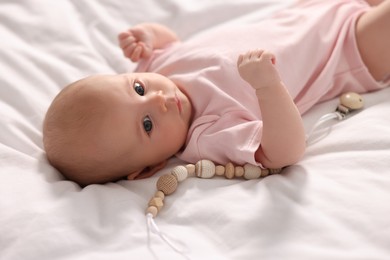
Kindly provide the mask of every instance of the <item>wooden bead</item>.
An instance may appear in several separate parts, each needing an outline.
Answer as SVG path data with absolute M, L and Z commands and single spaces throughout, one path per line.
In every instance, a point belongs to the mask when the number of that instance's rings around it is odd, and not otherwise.
M 153 217 L 156 217 L 158 213 L 158 209 L 154 206 L 149 206 L 146 211 L 146 213 L 148 213 L 152 214 Z
M 269 169 L 261 169 L 261 177 L 265 177 L 269 175 Z
M 236 166 L 235 169 L 235 174 L 234 172 L 235 177 L 239 177 L 238 178 L 243 176 L 244 174 L 244 168 L 240 166 Z
M 191 177 L 195 177 L 195 165 L 193 164 L 188 164 L 185 166 L 188 172 L 188 176 Z
M 215 173 L 217 176 L 223 176 L 225 173 L 225 167 L 221 165 L 217 165 L 219 166 L 216 166 Z
M 274 169 L 269 169 L 269 174 L 279 174 L 280 173 L 282 169 L 280 168 L 276 168 Z
M 232 179 L 234 176 L 234 169 L 235 169 L 234 165 L 230 162 L 229 163 L 225 165 L 225 177 L 228 179 Z
M 362 108 L 364 104 L 363 99 L 359 94 L 353 92 L 349 92 L 340 96 L 340 104 L 350 109 L 360 109 Z
M 247 179 L 256 179 L 260 177 L 261 175 L 261 168 L 257 166 L 250 164 L 245 164 L 244 167 L 245 172 L 244 174 L 244 178 Z
M 188 172 L 186 167 L 181 165 L 174 167 L 171 172 L 173 176 L 175 176 L 179 183 L 185 180 L 188 176 Z
M 162 199 L 163 201 L 165 197 L 165 196 L 163 192 L 161 191 L 157 191 L 154 196 L 154 197 L 158 197 Z
M 169 195 L 173 193 L 176 189 L 178 185 L 178 181 L 177 180 L 174 176 L 170 174 L 165 174 L 167 175 L 162 175 L 158 180 L 156 186 L 157 186 L 157 190 L 162 191 L 165 195 Z
M 159 197 L 154 197 L 149 201 L 148 205 L 151 206 L 153 206 L 157 208 L 158 210 L 159 211 L 160 211 L 164 204 L 163 205 L 163 200 Z
M 201 160 L 196 163 L 195 168 L 196 176 L 202 178 L 212 178 L 215 174 L 215 165 L 212 161 L 208 160 Z

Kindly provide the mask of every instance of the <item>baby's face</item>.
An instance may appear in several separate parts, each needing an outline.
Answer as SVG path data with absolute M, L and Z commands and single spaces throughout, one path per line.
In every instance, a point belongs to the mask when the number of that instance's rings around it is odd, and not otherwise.
M 131 174 L 144 168 L 158 164 L 166 160 L 180 150 L 185 142 L 191 118 L 191 103 L 187 96 L 169 79 L 158 74 L 150 73 L 134 73 L 130 74 L 96 76 L 89 80 L 95 81 L 87 83 L 92 92 L 98 90 L 104 98 L 105 113 L 104 118 L 99 119 L 104 124 L 103 128 L 93 134 L 98 136 L 94 138 L 106 152 L 107 158 L 115 154 L 123 154 L 127 156 L 119 161 L 112 160 L 112 164 L 132 165 L 127 174 Z M 133 174 L 131 178 L 140 177 Z M 98 101 L 95 106 L 100 106 Z

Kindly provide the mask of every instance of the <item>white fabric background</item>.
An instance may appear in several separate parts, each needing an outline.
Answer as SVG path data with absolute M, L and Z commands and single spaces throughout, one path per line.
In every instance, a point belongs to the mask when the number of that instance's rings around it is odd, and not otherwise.
M 117 45 L 116 36 L 118 32 L 134 24 L 145 21 L 161 22 L 171 27 L 184 39 L 214 27 L 257 21 L 278 9 L 290 5 L 293 0 L 194 1 L 165 0 L 125 1 L 114 0 L 90 1 L 1 0 L 0 5 L 0 211 L 0 260 L 51 259 L 113 259 L 184 259 L 155 236 L 151 236 L 151 247 L 147 248 L 147 233 L 144 209 L 154 192 L 156 179 L 179 161 L 172 160 L 169 167 L 150 179 L 89 186 L 83 189 L 65 179 L 48 164 L 42 146 L 41 124 L 48 105 L 63 86 L 84 76 L 95 73 L 121 73 L 133 69 L 135 65 L 124 59 Z M 326 137 L 309 146 L 302 161 L 286 169 L 282 175 L 271 176 L 261 180 L 246 181 L 217 178 L 210 180 L 190 179 L 183 183 L 175 193 L 166 199 L 166 206 L 156 220 L 162 231 L 184 248 L 189 259 L 384 259 L 390 259 L 390 88 L 381 91 L 364 95 L 366 103 L 365 109 L 344 121 L 334 124 Z M 334 110 L 338 100 L 333 100 L 317 106 L 303 117 L 308 130 L 320 116 Z

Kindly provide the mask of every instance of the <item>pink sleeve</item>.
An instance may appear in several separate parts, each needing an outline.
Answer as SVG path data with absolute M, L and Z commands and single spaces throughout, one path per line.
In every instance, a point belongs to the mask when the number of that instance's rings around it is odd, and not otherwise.
M 255 160 L 255 153 L 259 147 L 261 138 L 262 122 L 258 120 L 249 119 L 245 117 L 245 112 L 242 111 L 228 112 L 221 117 L 213 115 L 200 118 L 194 122 L 197 126 L 193 129 L 189 140 L 185 149 L 178 157 L 186 161 L 195 162 L 201 159 L 208 159 L 221 164 L 225 164 L 229 162 L 239 165 L 249 163 L 262 166 Z

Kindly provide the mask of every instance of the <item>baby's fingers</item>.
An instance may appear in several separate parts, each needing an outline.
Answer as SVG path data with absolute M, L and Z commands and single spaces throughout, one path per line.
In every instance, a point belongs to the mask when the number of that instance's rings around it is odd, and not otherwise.
M 137 44 L 136 45 L 133 49 L 131 53 L 128 54 L 130 55 L 126 57 L 128 57 L 134 62 L 136 62 L 140 60 L 143 48 L 142 49 L 141 45 Z
M 275 64 L 276 63 L 276 59 L 274 54 L 268 51 L 264 51 L 261 56 L 262 56 L 262 59 L 266 60 L 270 60 L 272 64 Z
M 244 54 L 239 55 L 237 62 L 237 66 L 239 66 L 246 63 L 251 61 L 255 61 L 261 58 L 261 57 L 264 52 L 264 50 L 258 49 L 254 50 L 252 50 L 247 52 Z
M 140 45 L 142 49 L 141 58 L 149 58 L 151 56 L 153 49 L 149 46 L 143 42 L 139 42 L 138 44 Z
M 118 40 L 120 41 L 132 35 L 128 32 L 126 31 L 124 32 L 122 32 L 118 34 Z
M 119 46 L 123 49 L 125 49 L 132 45 L 132 44 L 136 43 L 135 38 L 132 36 L 128 36 L 128 37 L 120 39 L 119 44 Z
M 237 67 L 238 67 L 242 64 L 243 60 L 244 59 L 243 54 L 240 54 L 237 60 Z
M 118 34 L 118 39 L 119 43 L 120 43 L 131 40 L 134 41 L 136 40 L 134 36 L 130 32 L 126 31 L 124 32 L 122 32 Z
M 124 56 L 130 58 L 136 46 L 137 46 L 135 38 L 130 34 L 126 32 L 124 32 L 118 35 L 119 45 L 122 50 L 123 50 Z

